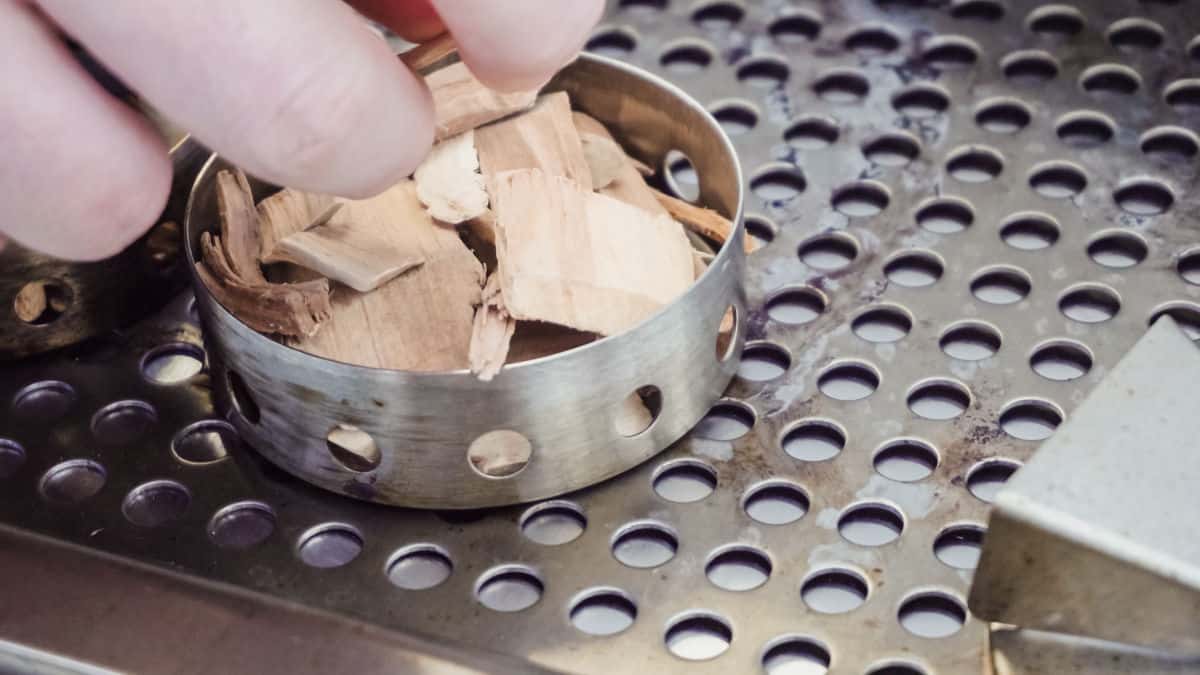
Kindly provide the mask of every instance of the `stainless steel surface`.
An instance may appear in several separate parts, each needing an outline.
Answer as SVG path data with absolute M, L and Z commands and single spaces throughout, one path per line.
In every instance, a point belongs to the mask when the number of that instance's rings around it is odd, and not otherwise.
M 1173 655 L 1152 649 L 1062 634 L 993 626 L 990 642 L 994 657 L 995 675 L 1122 675 L 1133 673 L 1140 675 L 1190 675 L 1200 671 L 1200 659 L 1194 656 Z
M 182 299 L 163 320 L 80 364 L 64 358 L 36 359 L 0 370 L 0 402 L 39 380 L 65 380 L 78 394 L 66 416 L 38 425 L 0 412 L 0 434 L 24 445 L 26 459 L 0 490 L 0 520 L 384 625 L 482 645 L 572 672 L 742 673 L 801 669 L 863 675 L 877 664 L 910 663 L 929 675 L 985 672 L 986 625 L 972 617 L 946 638 L 917 637 L 952 630 L 964 605 L 990 496 L 1039 443 L 1009 435 L 1039 436 L 1051 416 L 1012 406 L 1028 399 L 1053 401 L 1066 417 L 1145 330 L 1149 316 L 1168 306 L 1187 328 L 1200 298 L 1200 259 L 1197 255 L 1194 132 L 1200 118 L 1176 82 L 1200 75 L 1190 51 L 1200 18 L 1188 3 L 1078 2 L 1073 9 L 1022 1 L 939 3 L 808 2 L 702 3 L 648 0 L 622 9 L 614 1 L 600 31 L 621 30 L 596 45 L 634 46 L 625 58 L 670 77 L 708 107 L 731 101 L 725 124 L 754 118 L 754 128 L 733 138 L 745 172 L 749 231 L 774 238 L 747 260 L 749 352 L 716 415 L 653 461 L 561 500 L 563 508 L 532 512 L 524 507 L 441 514 L 373 506 L 303 485 L 238 447 L 213 464 L 184 463 L 172 453 L 171 438 L 190 423 L 212 416 L 207 371 L 174 386 L 143 380 L 137 360 L 153 346 L 198 338 Z M 191 501 L 179 519 L 154 530 L 136 529 L 123 518 L 120 503 L 132 488 L 156 478 L 175 480 L 190 490 Z M 104 465 L 108 483 L 74 508 L 50 505 L 37 490 L 49 468 L 69 458 Z M 133 397 L 153 405 L 158 419 L 139 440 L 103 447 L 89 429 L 100 407 Z M 1064 292 L 1080 283 L 1105 284 L 1119 293 L 1120 309 L 1112 319 L 1091 324 L 1068 318 L 1058 307 Z M 1173 208 L 1159 216 L 1130 215 L 1114 201 L 1118 185 L 1141 176 L 1162 180 L 1174 190 Z M 1087 173 L 1087 188 L 1072 199 L 1045 198 L 1028 185 L 1031 167 L 1050 161 L 1073 162 Z M 832 206 L 834 191 L 853 181 L 875 181 L 887 188 L 888 206 L 874 217 L 845 217 Z M 1093 149 L 1067 144 L 1055 129 L 1062 115 L 1094 109 L 1112 121 L 1113 135 Z M 1057 60 L 1057 75 L 1042 86 L 1007 80 L 1000 64 L 1010 53 L 1043 50 Z M 1158 49 L 1113 48 L 1106 33 L 1112 23 L 1136 15 L 1160 25 L 1164 36 Z M 1142 81 L 1134 94 L 1082 92 L 1080 74 L 1109 62 L 1131 68 Z M 898 113 L 891 98 L 916 83 L 944 88 L 945 111 L 915 118 L 938 99 Z M 954 35 L 971 38 L 981 50 L 972 67 L 952 70 L 928 65 L 956 52 L 931 38 Z M 971 224 L 949 216 L 916 222 L 917 205 L 946 194 L 970 204 Z M 885 503 L 849 519 L 848 535 L 867 542 L 895 537 L 896 511 L 903 514 L 900 537 L 875 548 L 851 543 L 837 530 L 841 512 L 864 501 Z M 950 157 L 959 176 L 985 177 L 991 154 L 959 151 L 984 144 L 1003 157 L 1002 173 L 989 183 L 965 183 L 946 174 Z M 1063 305 L 1075 317 L 1096 318 L 1110 306 L 1102 293 L 1081 293 Z M 827 268 L 845 256 L 847 238 L 812 239 L 828 229 L 853 238 L 859 254 L 846 269 L 826 272 L 798 261 L 802 241 L 807 260 Z M 907 407 L 911 388 L 932 379 L 915 406 L 936 418 L 954 410 L 968 390 L 967 411 L 948 421 L 920 418 Z M 338 568 L 310 568 L 297 553 L 303 534 L 340 523 L 304 545 L 308 561 L 338 562 L 361 543 L 359 555 Z M 699 68 L 661 56 L 683 40 L 699 42 Z M 754 87 L 781 63 L 789 76 L 781 87 Z M 845 69 L 860 71 L 869 89 L 862 102 L 835 103 L 819 96 L 850 99 L 863 82 Z M 1091 86 L 1122 84 L 1121 70 L 1102 70 Z M 217 511 L 250 499 L 263 503 L 223 517 L 209 521 Z M 1018 54 L 1019 73 L 1038 72 L 1037 55 Z M 241 551 L 216 547 L 210 528 L 221 542 L 258 542 Z M 507 614 L 482 605 L 510 607 L 537 596 L 532 607 Z M 677 657 L 718 652 L 728 638 L 730 647 L 707 662 Z M 978 328 L 943 341 L 948 326 Z M 821 573 L 831 566 L 846 570 L 830 584 Z M 874 56 L 849 51 L 854 49 L 896 47 Z M 981 269 L 1002 266 L 973 284 Z
M 329 361 L 282 345 L 253 331 L 216 302 L 202 285 L 197 285 L 199 313 L 205 324 L 219 409 L 239 411 L 229 417 L 241 434 L 271 461 L 297 476 L 335 492 L 387 504 L 432 508 L 473 508 L 510 504 L 551 497 L 604 480 L 646 460 L 685 434 L 718 398 L 734 374 L 744 334 L 739 328 L 727 348 L 722 348 L 720 326 L 727 309 L 744 318 L 746 307 L 740 284 L 744 267 L 740 226 L 700 279 L 668 307 L 628 331 L 559 355 L 507 366 L 491 382 L 482 382 L 469 372 L 422 373 L 381 370 Z M 687 153 L 704 176 L 699 188 L 704 202 L 737 220 L 741 209 L 741 178 L 735 154 L 713 118 L 667 83 L 601 57 L 583 57 L 562 71 L 546 89 L 568 91 L 573 105 L 607 124 L 633 154 L 656 163 L 672 149 Z M 185 226 L 191 262 L 202 232 L 217 225 L 215 174 L 228 165 L 215 157 L 198 176 Z M 326 437 L 341 425 L 350 425 L 369 435 L 379 450 L 372 462 L 349 465 L 333 454 Z M 487 444 L 506 435 L 524 446 L 526 463 L 517 471 L 487 476 L 474 455 L 495 450 Z M 649 388 L 656 389 L 656 418 L 644 429 L 622 429 L 619 423 L 626 400 Z M 271 188 L 257 184 L 260 199 Z
M 981 618 L 1030 628 L 1100 638 L 1118 642 L 1200 653 L 1200 544 L 1189 516 L 1200 512 L 1200 457 L 1193 450 L 1200 428 L 1190 391 L 1200 377 L 1200 351 L 1169 316 L 1160 318 L 1077 409 L 1072 417 L 998 493 L 989 523 L 989 534 L 972 587 L 969 606 Z
M 124 251 L 106 260 L 89 263 L 72 263 L 49 257 L 11 242 L 0 251 L 0 362 L 63 347 L 112 330 L 123 328 L 155 311 L 184 287 L 186 274 L 181 263 L 182 224 L 187 197 L 186 193 L 207 154 L 206 150 L 186 136 L 175 143 L 171 151 L 175 175 L 172 195 L 156 226 Z M 52 306 L 38 316 L 22 317 L 16 309 L 17 296 L 30 284 L 39 284 Z M 65 198 L 69 198 L 71 187 L 64 186 Z

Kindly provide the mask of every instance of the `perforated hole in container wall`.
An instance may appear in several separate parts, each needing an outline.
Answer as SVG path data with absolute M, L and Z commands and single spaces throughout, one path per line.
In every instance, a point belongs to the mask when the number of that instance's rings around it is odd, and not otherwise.
M 611 672 L 613 653 L 644 672 L 783 672 L 795 666 L 858 674 L 892 662 L 939 675 L 982 672 L 985 626 L 964 611 L 971 566 L 946 564 L 946 531 L 987 520 L 990 496 L 1039 443 L 1005 431 L 1028 401 L 1066 418 L 1162 309 L 1198 306 L 1197 243 L 1179 223 L 1196 208 L 1197 61 L 1187 55 L 1200 29 L 1200 14 L 1166 2 L 1031 2 L 612 0 L 593 45 L 676 82 L 707 108 L 737 102 L 755 115 L 733 138 L 747 179 L 747 210 L 773 229 L 749 260 L 747 340 L 778 355 L 769 377 L 739 376 L 707 424 L 724 431 L 691 436 L 638 469 L 555 503 L 477 512 L 415 512 L 360 504 L 296 482 L 220 433 L 201 441 L 220 444 L 228 459 L 186 462 L 170 449 L 182 429 L 213 416 L 211 397 L 228 395 L 224 377 L 188 372 L 168 383 L 142 377 L 141 361 L 155 346 L 200 341 L 185 298 L 123 343 L 4 367 L 0 385 L 0 518 L 118 554 L 135 555 L 355 617 L 511 653 L 568 671 Z M 152 531 L 129 523 L 121 511 L 132 490 L 152 481 L 177 482 L 191 498 Z M 93 441 L 91 419 L 107 405 L 143 401 L 150 413 L 122 445 Z M 831 569 L 853 580 L 854 607 L 838 614 L 807 611 L 802 590 Z M 863 397 L 834 397 L 818 388 L 819 375 L 850 363 L 874 376 Z M 910 409 L 911 396 L 931 383 L 954 383 L 956 415 L 924 417 Z M 798 454 L 790 435 L 808 419 L 838 431 L 836 451 Z M 886 543 L 865 547 L 838 530 L 848 512 L 891 533 Z M 872 339 L 866 312 L 882 306 L 908 321 L 889 340 Z M 813 241 L 853 242 L 854 254 L 835 267 L 811 264 Z M 939 197 L 961 206 L 955 227 L 932 227 L 922 207 Z M 979 278 L 1021 280 L 1009 303 L 978 298 Z M 897 473 L 886 448 L 920 447 L 917 470 Z M 846 209 L 846 186 L 871 185 L 870 209 Z M 1105 320 L 1078 319 L 1101 295 L 1077 291 L 1104 288 Z M 678 45 L 702 45 L 706 59 L 665 59 Z M 803 120 L 820 120 L 821 142 L 797 142 Z M 1113 266 L 1111 253 L 1134 250 L 1095 242 L 1137 242 L 1136 251 Z M 936 105 L 908 106 L 913 92 L 936 92 Z M 1129 30 L 1146 22 L 1162 28 L 1161 40 Z M 787 320 L 793 298 L 805 298 L 803 320 Z M 901 154 L 881 152 L 880 139 L 902 139 Z M 777 190 L 763 176 L 801 177 Z M 698 498 L 664 499 L 664 485 Z

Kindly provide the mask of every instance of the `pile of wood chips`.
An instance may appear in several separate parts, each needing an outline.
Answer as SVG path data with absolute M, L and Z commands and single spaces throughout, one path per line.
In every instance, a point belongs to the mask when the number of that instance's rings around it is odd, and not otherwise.
M 632 327 L 678 297 L 703 271 L 711 256 L 692 246 L 702 238 L 719 245 L 731 235 L 732 223 L 718 214 L 664 194 L 645 184 L 646 167 L 629 157 L 600 122 L 572 108 L 567 93 L 498 93 L 483 86 L 462 63 L 452 63 L 425 76 L 436 106 L 436 145 L 412 177 L 367 200 L 351 200 L 285 189 L 255 204 L 245 175 L 224 170 L 216 177 L 221 233 L 202 235 L 198 274 L 220 302 L 251 328 L 315 355 L 362 366 L 415 371 L 469 370 L 490 381 L 505 364 L 553 354 Z

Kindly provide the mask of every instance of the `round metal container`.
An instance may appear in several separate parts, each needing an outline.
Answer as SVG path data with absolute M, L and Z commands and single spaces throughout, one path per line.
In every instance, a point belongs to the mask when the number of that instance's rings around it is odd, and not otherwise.
M 11 241 L 0 252 L 0 360 L 14 359 L 67 346 L 108 331 L 126 326 L 156 310 L 183 287 L 186 281 L 180 254 L 182 234 L 179 224 L 184 217 L 188 193 L 197 171 L 209 153 L 201 146 L 186 136 L 174 144 L 171 150 L 174 172 L 171 196 L 156 225 L 121 253 L 101 261 L 82 263 L 61 260 L 31 250 Z
M 469 372 L 418 373 L 354 366 L 317 357 L 280 344 L 252 330 L 220 305 L 197 278 L 195 286 L 213 373 L 216 400 L 245 438 L 272 462 L 300 478 L 330 490 L 366 500 L 402 506 L 454 509 L 475 508 L 536 500 L 582 488 L 627 470 L 666 448 L 696 424 L 720 396 L 734 374 L 743 339 L 742 179 L 734 150 L 713 117 L 678 88 L 640 70 L 606 58 L 584 55 L 547 85 L 546 91 L 568 91 L 574 106 L 604 122 L 634 156 L 658 167 L 673 149 L 688 155 L 697 171 L 701 203 L 732 215 L 738 223 L 733 240 L 719 251 L 708 269 L 678 300 L 628 331 L 557 355 L 507 366 L 492 382 L 481 382 Z M 230 165 L 214 155 L 196 181 L 185 224 L 188 260 L 194 263 L 200 234 L 217 226 L 214 174 Z M 326 439 L 345 424 L 357 429 L 357 437 L 375 446 L 366 461 L 348 457 Z M 632 435 L 619 422 L 624 402 L 639 394 L 656 417 L 649 427 Z M 480 466 L 510 458 L 517 457 L 500 475 L 485 475 Z M 251 182 L 257 199 L 278 188 Z M 735 317 L 732 330 L 720 328 L 731 308 Z

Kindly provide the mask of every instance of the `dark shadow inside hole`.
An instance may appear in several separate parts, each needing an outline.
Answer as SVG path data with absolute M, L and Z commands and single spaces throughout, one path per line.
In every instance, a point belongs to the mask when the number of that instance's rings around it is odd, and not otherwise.
M 821 23 L 814 18 L 803 14 L 796 14 L 781 18 L 770 24 L 768 31 L 772 37 L 784 43 L 807 42 L 816 40 L 822 28 Z
M 772 525 L 781 525 L 790 523 L 800 519 L 807 513 L 810 507 L 810 501 L 806 494 L 798 487 L 782 484 L 769 484 L 755 490 L 747 496 L 744 508 L 748 515 L 757 522 Z
M 1135 93 L 1140 88 L 1140 83 L 1136 77 L 1124 69 L 1115 67 L 1099 67 L 1085 72 L 1081 81 L 1083 89 L 1090 93 L 1116 95 L 1129 95 Z
M 925 49 L 922 55 L 923 60 L 930 66 L 943 69 L 960 69 L 972 66 L 978 61 L 979 55 L 978 50 L 969 44 L 955 40 L 948 40 L 933 45 Z
M 804 242 L 798 247 L 798 254 L 800 261 L 813 268 L 825 271 L 839 270 L 850 265 L 858 257 L 858 245 L 846 235 L 836 233 L 823 235 L 819 235 Z
M 772 646 L 762 657 L 762 670 L 768 675 L 806 674 L 825 673 L 832 660 L 828 650 L 813 641 L 801 639 L 790 639 Z
M 868 80 L 862 74 L 855 72 L 838 71 L 821 76 L 813 85 L 814 92 L 823 99 L 832 103 L 854 103 L 860 101 L 869 93 L 870 87 Z
M 818 573 L 804 582 L 801 588 L 801 597 L 808 606 L 815 611 L 827 614 L 843 613 L 858 608 L 866 599 L 869 593 L 869 586 L 859 575 L 845 570 L 835 569 Z
M 1049 37 L 1058 37 L 1062 38 L 1074 36 L 1084 29 L 1084 21 L 1079 12 L 1070 8 L 1051 8 L 1032 13 L 1029 27 L 1031 31 Z
M 885 134 L 869 141 L 862 148 L 864 156 L 870 161 L 878 165 L 895 167 L 907 165 L 920 155 L 920 145 L 910 137 L 898 134 Z
M 766 221 L 757 218 L 751 217 L 744 220 L 744 224 L 746 233 L 751 239 L 755 249 L 760 248 L 772 242 L 776 234 L 774 227 Z
M 877 372 L 864 364 L 856 363 L 848 363 L 835 366 L 822 373 L 818 379 L 818 387 L 822 393 L 834 399 L 847 401 L 858 400 L 868 397 L 878 388 L 880 381 Z
M 950 104 L 949 98 L 939 90 L 929 87 L 915 87 L 900 92 L 893 97 L 892 104 L 897 111 L 909 117 L 922 118 L 933 116 L 945 112 Z
M 1016 133 L 1030 124 L 1032 117 L 1028 107 L 1018 103 L 1009 101 L 1000 101 L 982 107 L 976 114 L 975 121 L 984 130 L 995 133 Z
M 900 286 L 913 288 L 931 285 L 940 279 L 944 272 L 943 264 L 932 254 L 924 252 L 913 252 L 899 255 L 885 264 L 884 271 L 890 282 L 895 283 Z
M 824 118 L 810 117 L 801 119 L 792 124 L 785 132 L 784 137 L 789 144 L 802 149 L 817 149 L 825 147 L 837 141 L 839 134 L 839 129 L 836 123 Z
M 950 11 L 951 16 L 957 19 L 984 21 L 989 22 L 998 21 L 1004 17 L 1006 10 L 1005 5 L 997 0 L 964 0 L 951 6 Z
M 616 29 L 599 32 L 588 40 L 585 46 L 586 51 L 614 57 L 622 57 L 634 51 L 636 47 L 636 39 L 627 31 Z
M 902 534 L 904 529 L 904 520 L 900 513 L 890 506 L 880 503 L 869 503 L 853 507 L 840 516 L 838 523 L 838 528 L 843 537 L 853 543 L 864 546 L 879 546 L 892 542 Z
M 772 320 L 789 325 L 798 325 L 807 323 L 816 319 L 825 311 L 827 303 L 823 296 L 815 289 L 806 288 L 789 289 L 775 294 L 767 302 L 765 306 L 768 315 Z
M 70 307 L 74 298 L 73 293 L 68 286 L 52 281 L 33 281 L 22 286 L 13 300 L 13 311 L 19 321 L 30 325 L 39 326 L 47 325 L 59 319 Z
M 1047 438 L 1063 421 L 1062 416 L 1055 408 L 1047 403 L 1039 401 L 1028 401 L 1015 404 L 1009 407 L 1000 415 L 999 422 L 1002 429 L 1010 436 L 1023 440 L 1038 441 Z
M 951 419 L 960 415 L 970 406 L 970 395 L 959 385 L 942 381 L 936 381 L 921 385 L 910 393 L 907 400 L 908 406 L 912 412 L 922 418 L 936 420 L 944 420 Z
M 1094 240 L 1087 246 L 1087 253 L 1093 261 L 1103 266 L 1113 268 L 1127 268 L 1141 263 L 1148 256 L 1148 248 L 1145 242 L 1139 237 L 1133 234 L 1124 232 L 1114 232 Z
M 1059 228 L 1055 223 L 1044 217 L 1033 215 L 1026 215 L 1009 220 L 1002 225 L 1000 233 L 1001 237 L 1008 245 L 1021 250 L 1038 250 L 1046 248 L 1056 243 L 1059 237 Z
M 1133 215 L 1146 216 L 1162 214 L 1171 208 L 1174 201 L 1174 196 L 1170 190 L 1157 182 L 1149 181 L 1138 181 L 1118 188 L 1114 194 L 1114 198 L 1121 209 Z
M 730 104 L 721 107 L 713 111 L 713 116 L 719 123 L 724 131 L 731 136 L 739 135 L 749 132 L 758 124 L 758 116 L 753 109 L 743 105 Z
M 979 183 L 991 180 L 998 176 L 1003 170 L 1003 161 L 997 153 L 980 148 L 974 148 L 957 153 L 951 157 L 946 166 L 951 176 L 960 181 L 971 183 Z
M 998 269 L 985 272 L 975 277 L 970 285 L 973 295 L 980 300 L 992 304 L 1009 304 L 1018 302 L 1028 296 L 1032 288 L 1031 280 L 1025 275 L 1015 270 L 1007 269 Z
M 677 75 L 693 73 L 701 71 L 708 67 L 711 63 L 713 58 L 712 53 L 707 49 L 701 46 L 693 44 L 685 44 L 673 48 L 663 54 L 660 59 L 660 63 L 664 68 Z
M 725 2 L 716 2 L 697 9 L 692 16 L 692 20 L 701 27 L 709 30 L 726 29 L 740 23 L 744 16 L 744 10 L 736 4 Z
M 864 57 L 879 56 L 893 52 L 900 46 L 900 40 L 891 32 L 881 28 L 867 27 L 853 31 L 844 41 L 844 48 Z
M 790 70 L 786 63 L 772 59 L 761 58 L 749 61 L 740 66 L 737 71 L 738 80 L 749 85 L 760 88 L 772 88 L 780 86 L 788 80 L 790 74 Z
M 931 638 L 946 637 L 959 631 L 967 619 L 966 609 L 956 600 L 938 593 L 928 593 L 912 597 L 901 605 L 898 616 L 900 622 L 906 629 L 918 636 Z
M 1167 103 L 1181 112 L 1190 113 L 1200 109 L 1200 81 L 1182 83 L 1169 87 L 1165 99 Z
M 1056 127 L 1056 133 L 1061 140 L 1068 145 L 1079 148 L 1090 148 L 1106 143 L 1114 137 L 1115 130 L 1112 124 L 1099 115 L 1081 115 L 1063 121 Z
M 762 585 L 771 574 L 773 567 L 770 561 L 765 555 L 753 550 L 736 548 L 719 553 L 709 561 L 705 569 L 706 575 L 716 585 L 727 590 L 746 590 Z
M 986 325 L 970 323 L 952 328 L 943 334 L 939 342 L 940 346 L 945 353 L 953 358 L 972 361 L 991 357 L 1000 349 L 1002 341 L 1000 334 Z
M 805 191 L 808 184 L 799 169 L 787 168 L 789 169 L 779 168 L 769 170 L 756 176 L 750 183 L 751 191 L 760 198 L 769 202 L 782 201 L 790 199 Z
M 732 403 L 716 403 L 700 421 L 693 430 L 696 435 L 704 438 L 727 441 L 739 438 L 747 433 L 755 425 L 755 414 L 744 405 Z M 691 467 L 692 471 L 705 471 L 705 469 L 688 464 L 680 466 Z
M 1081 347 L 1068 343 L 1051 343 L 1037 349 L 1031 357 L 1030 362 L 1032 369 L 1041 376 L 1054 381 L 1071 381 L 1086 374 L 1092 369 L 1093 361 L 1089 353 Z
M 739 376 L 747 380 L 758 382 L 772 380 L 782 375 L 790 368 L 791 360 L 787 351 L 776 345 L 768 343 L 761 343 L 748 346 L 743 352 L 741 362 L 738 369 Z
M 1019 467 L 1016 463 L 1008 460 L 990 460 L 975 467 L 969 474 L 967 478 L 967 486 L 969 491 L 978 498 L 989 503 L 993 500 L 996 494 Z
M 1003 64 L 1003 72 L 1006 78 L 1015 84 L 1023 86 L 1029 86 L 1042 84 L 1056 77 L 1059 71 L 1058 65 L 1049 56 L 1035 55 L 1022 55 Z
M 912 321 L 908 314 L 896 308 L 884 306 L 867 310 L 858 315 L 852 322 L 852 331 L 861 338 L 870 342 L 881 343 L 894 342 L 901 339 L 909 333 L 912 327 Z
M 888 206 L 890 199 L 886 190 L 880 186 L 870 183 L 856 183 L 837 189 L 833 196 L 832 203 L 836 210 L 849 217 L 863 217 L 875 215 L 881 212 Z
M 901 440 L 889 444 L 877 453 L 873 461 L 874 466 L 877 472 L 887 478 L 902 482 L 918 481 L 929 476 L 938 465 L 938 456 L 933 450 L 922 443 L 911 440 Z
M 962 231 L 974 223 L 974 213 L 968 205 L 960 201 L 949 199 L 940 199 L 922 206 L 918 209 L 915 215 L 918 225 L 927 230 L 941 234 L 948 234 Z
M 1056 164 L 1038 169 L 1030 176 L 1029 182 L 1031 187 L 1039 194 L 1045 197 L 1059 199 L 1072 197 L 1083 191 L 1087 185 L 1087 179 L 1083 172 L 1072 166 Z
M 844 449 L 846 441 L 844 433 L 833 424 L 817 420 L 798 423 L 781 438 L 781 446 L 788 455 L 801 461 L 816 462 L 828 460 L 836 456 Z
M 1149 22 L 1136 21 L 1116 28 L 1109 33 L 1109 41 L 1115 48 L 1130 50 L 1152 50 L 1160 48 L 1164 41 L 1164 32 L 1162 28 Z
M 1169 316 L 1177 323 L 1179 328 L 1193 341 L 1200 339 L 1200 306 L 1176 304 L 1162 309 L 1154 313 L 1147 323 L 1151 325 L 1164 315 Z
M 1140 147 L 1143 153 L 1162 160 L 1175 161 L 1187 160 L 1195 157 L 1200 151 L 1200 146 L 1194 136 L 1181 130 L 1163 129 L 1150 132 L 1143 139 Z
M 1084 323 L 1099 323 L 1110 319 L 1118 313 L 1120 308 L 1120 302 L 1118 298 L 1113 292 L 1101 287 L 1088 286 L 1069 291 L 1060 298 L 1059 305 L 1060 311 L 1069 318 Z

